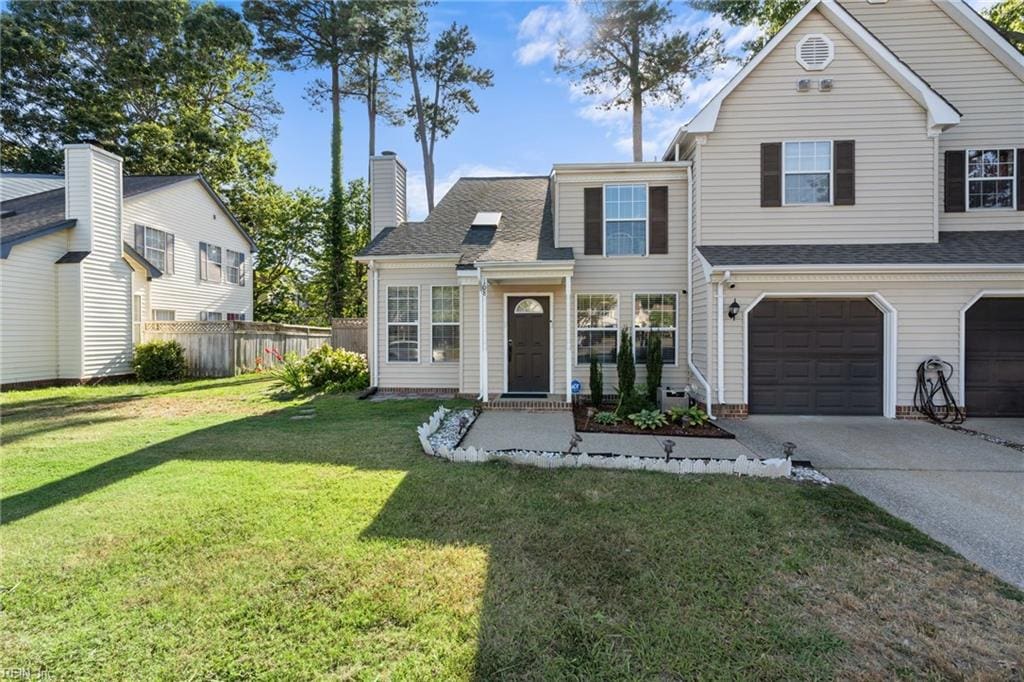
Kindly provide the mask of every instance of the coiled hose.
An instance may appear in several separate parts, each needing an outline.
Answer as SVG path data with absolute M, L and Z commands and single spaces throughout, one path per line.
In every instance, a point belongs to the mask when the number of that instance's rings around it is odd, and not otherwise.
M 934 356 L 921 363 L 916 370 L 916 383 L 914 395 L 914 408 L 933 422 L 940 424 L 961 424 L 966 419 L 963 410 L 959 407 L 949 386 L 954 370 L 952 364 Z M 941 404 L 936 403 L 936 396 L 941 396 Z M 927 376 L 930 372 L 936 374 L 934 379 Z

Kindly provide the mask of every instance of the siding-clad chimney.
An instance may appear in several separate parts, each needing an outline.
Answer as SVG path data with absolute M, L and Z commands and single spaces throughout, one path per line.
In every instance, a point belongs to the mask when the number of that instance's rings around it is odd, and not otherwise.
M 371 214 L 371 239 L 377 236 L 383 229 L 394 226 L 407 220 L 406 184 L 406 168 L 394 152 L 386 150 L 379 155 L 371 157 L 370 164 Z

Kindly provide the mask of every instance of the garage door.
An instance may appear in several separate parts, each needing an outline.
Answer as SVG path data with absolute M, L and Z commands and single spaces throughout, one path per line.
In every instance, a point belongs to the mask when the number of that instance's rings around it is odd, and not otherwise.
M 765 299 L 749 313 L 748 388 L 749 409 L 752 414 L 881 415 L 883 410 L 883 313 L 867 299 Z
M 968 310 L 965 317 L 966 327 L 965 368 L 966 407 L 969 416 L 1024 416 L 1024 298 L 986 298 L 980 300 Z

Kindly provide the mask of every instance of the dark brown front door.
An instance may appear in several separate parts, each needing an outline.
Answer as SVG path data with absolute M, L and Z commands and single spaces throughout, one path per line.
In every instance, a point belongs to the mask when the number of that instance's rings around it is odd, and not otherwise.
M 1024 417 L 1024 298 L 982 298 L 966 312 L 965 379 L 966 407 L 968 416 L 981 417 Z
M 521 296 L 508 298 L 507 306 L 508 356 L 508 391 L 515 393 L 545 393 L 549 392 L 550 344 L 550 299 L 546 297 Z
M 748 380 L 750 413 L 821 415 L 881 415 L 883 399 L 883 317 L 881 311 L 867 299 L 767 299 L 758 304 L 749 314 Z

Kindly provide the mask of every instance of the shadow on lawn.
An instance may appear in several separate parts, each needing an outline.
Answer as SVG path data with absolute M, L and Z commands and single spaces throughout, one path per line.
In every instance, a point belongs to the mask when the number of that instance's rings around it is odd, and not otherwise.
M 773 482 L 720 478 L 688 479 L 654 474 L 536 470 L 503 465 L 456 465 L 424 457 L 416 447 L 414 428 L 432 409 L 424 403 L 350 403 L 345 413 L 333 410 L 331 400 L 316 399 L 307 404 L 195 431 L 1 500 L 4 525 L 94 492 L 172 460 L 330 464 L 407 472 L 361 537 L 450 546 L 478 545 L 487 549 L 488 565 L 480 608 L 474 675 L 478 677 L 657 677 L 726 676 L 745 670 L 762 677 L 806 677 L 826 671 L 841 642 L 824 629 L 798 620 L 795 606 L 765 587 L 777 572 L 820 563 L 831 550 L 819 543 L 795 540 L 787 530 L 794 522 L 834 526 L 850 547 L 879 537 L 846 526 L 888 527 L 895 538 L 917 535 L 842 489 L 806 489 L 794 495 L 793 488 Z M 309 405 L 317 408 L 316 419 L 294 421 L 290 418 Z M 417 589 L 430 595 L 433 576 L 416 576 L 424 582 Z M 232 452 L 225 443 L 246 444 Z M 857 507 L 851 523 L 849 503 Z M 819 528 L 819 540 L 830 532 Z

